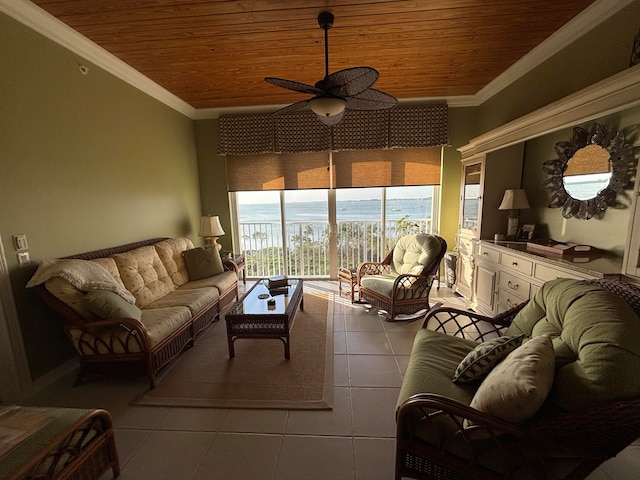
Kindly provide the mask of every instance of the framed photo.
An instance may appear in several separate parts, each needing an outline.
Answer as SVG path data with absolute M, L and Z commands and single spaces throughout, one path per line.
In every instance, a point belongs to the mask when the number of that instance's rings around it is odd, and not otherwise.
M 536 225 L 534 224 L 522 224 L 517 235 L 517 240 L 531 241 L 531 240 L 535 239 Z

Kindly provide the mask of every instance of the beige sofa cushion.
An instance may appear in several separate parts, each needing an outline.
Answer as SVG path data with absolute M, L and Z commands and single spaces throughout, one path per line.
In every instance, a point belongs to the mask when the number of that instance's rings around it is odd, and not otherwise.
M 104 354 L 111 353 L 104 347 L 109 344 L 115 353 L 136 353 L 141 351 L 136 335 L 131 335 L 124 329 L 116 327 L 108 327 L 98 331 L 90 328 L 84 330 L 73 328 L 68 331 L 74 345 L 79 352 L 88 355 L 94 354 L 94 349 L 99 353 Z M 191 315 L 187 307 L 171 307 L 146 310 L 142 311 L 142 322 L 148 335 L 152 348 L 161 342 L 180 328 L 189 323 Z
M 198 289 L 210 287 L 215 287 L 218 291 L 219 295 L 234 287 L 237 287 L 237 274 L 232 271 L 226 271 L 222 273 L 211 277 L 207 277 L 199 280 L 191 281 L 183 285 L 180 289 L 188 290 L 189 289 Z
M 196 315 L 204 308 L 216 300 L 219 296 L 217 289 L 213 288 L 202 288 L 198 289 L 182 289 L 176 290 L 146 306 L 149 309 L 182 306 L 189 308 L 192 315 Z
M 162 241 L 154 245 L 159 256 L 174 284 L 176 288 L 181 286 L 189 281 L 189 277 L 184 259 L 182 253 L 187 250 L 195 248 L 192 242 L 189 238 L 176 238 Z
M 112 257 L 115 261 L 125 286 L 136 298 L 136 304 L 141 308 L 163 297 L 175 289 L 174 285 L 154 246 L 145 246 L 120 254 L 114 254 Z

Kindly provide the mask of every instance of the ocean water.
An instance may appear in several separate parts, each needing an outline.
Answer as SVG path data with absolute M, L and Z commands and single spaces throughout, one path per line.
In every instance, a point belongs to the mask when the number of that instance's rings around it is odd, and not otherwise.
M 337 202 L 337 221 L 372 220 L 381 219 L 381 206 L 379 200 L 348 200 Z M 431 218 L 431 197 L 426 198 L 402 199 L 387 200 L 387 220 L 396 220 L 406 216 L 413 219 Z M 323 202 L 291 202 L 286 204 L 286 221 L 291 222 L 311 222 L 328 221 L 327 204 Z M 242 204 L 238 207 L 240 223 L 280 222 L 280 206 L 276 203 L 263 203 L 261 204 Z

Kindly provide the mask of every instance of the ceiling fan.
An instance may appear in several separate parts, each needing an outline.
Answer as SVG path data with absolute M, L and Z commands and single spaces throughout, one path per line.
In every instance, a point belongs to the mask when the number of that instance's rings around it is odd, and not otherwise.
M 314 95 L 314 97 L 291 104 L 273 113 L 277 115 L 307 107 L 317 114 L 319 120 L 328 125 L 335 125 L 342 120 L 345 110 L 357 110 L 364 111 L 388 109 L 396 106 L 398 102 L 396 98 L 381 91 L 371 88 L 379 77 L 379 72 L 373 68 L 364 66 L 345 69 L 329 74 L 328 55 L 328 30 L 333 27 L 334 15 L 328 12 L 321 12 L 318 17 L 319 26 L 324 30 L 325 40 L 325 77 L 313 86 L 300 82 L 271 77 L 266 77 L 265 81 L 280 87 L 295 91 Z

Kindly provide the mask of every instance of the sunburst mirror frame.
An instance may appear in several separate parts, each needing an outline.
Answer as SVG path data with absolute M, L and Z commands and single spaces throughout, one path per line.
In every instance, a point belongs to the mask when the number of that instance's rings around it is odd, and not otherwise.
M 561 208 L 562 215 L 566 218 L 574 217 L 587 220 L 595 217 L 601 219 L 608 207 L 619 209 L 627 207 L 616 199 L 618 193 L 623 191 L 630 177 L 630 169 L 633 164 L 633 152 L 631 147 L 625 143 L 624 134 L 620 132 L 610 132 L 606 126 L 595 123 L 589 131 L 579 127 L 574 127 L 570 140 L 556 143 L 555 148 L 558 158 L 543 162 L 543 170 L 550 176 L 544 183 L 544 188 L 550 195 L 548 208 Z M 608 185 L 596 193 L 594 197 L 586 200 L 575 199 L 566 191 L 563 179 L 564 174 L 572 157 L 581 149 L 591 145 L 601 146 L 609 155 L 609 161 L 611 176 Z

